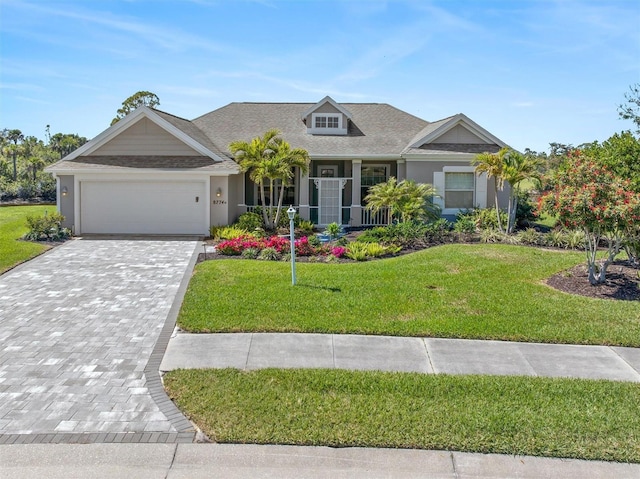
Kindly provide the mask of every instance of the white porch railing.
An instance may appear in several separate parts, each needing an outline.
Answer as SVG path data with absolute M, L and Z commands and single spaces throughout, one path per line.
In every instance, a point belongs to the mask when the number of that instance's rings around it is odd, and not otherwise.
M 375 213 L 365 208 L 362 209 L 361 222 L 362 226 L 380 226 L 387 225 L 388 208 L 382 208 Z

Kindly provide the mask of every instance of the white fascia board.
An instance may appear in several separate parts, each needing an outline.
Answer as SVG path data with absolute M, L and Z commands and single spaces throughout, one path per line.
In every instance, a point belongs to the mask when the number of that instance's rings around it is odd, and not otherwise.
M 147 118 L 151 121 L 189 146 L 196 151 L 203 155 L 218 161 L 224 161 L 220 157 L 158 115 L 150 108 L 143 105 L 124 117 L 116 123 L 108 128 L 88 142 L 65 157 L 60 161 L 65 161 L 72 160 L 80 156 L 89 154 L 104 145 L 130 126 L 138 121 L 143 117 Z
M 312 106 L 302 113 L 301 118 L 304 120 L 308 115 L 312 113 L 318 108 L 325 103 L 329 103 L 341 113 L 344 114 L 350 121 L 352 118 L 352 114 L 346 109 L 337 103 L 329 96 L 325 96 L 322 100 Z
M 488 142 L 488 144 L 495 144 L 501 147 L 507 146 L 503 141 L 493 135 L 463 114 L 459 113 L 451 118 L 445 123 L 435 130 L 424 136 L 410 145 L 410 148 L 418 148 L 423 145 L 431 142 L 444 134 L 456 126 L 461 125 L 480 138 Z
M 401 155 L 390 155 L 386 154 L 372 155 L 348 154 L 339 155 L 333 154 L 315 154 L 310 156 L 310 160 L 332 160 L 330 159 L 343 160 L 347 159 L 350 160 L 386 160 L 395 161 L 403 158 Z
M 460 161 L 469 162 L 477 155 L 470 153 L 455 153 L 448 155 L 431 155 L 409 154 L 403 154 L 402 157 L 407 160 L 432 161 L 444 162 L 449 161 Z
M 157 174 L 172 177 L 181 175 L 192 176 L 228 176 L 238 174 L 238 171 L 227 169 L 218 169 L 210 171 L 206 170 L 178 169 L 140 168 L 134 169 L 103 168 L 99 169 L 76 168 L 72 169 L 66 168 L 63 170 L 56 170 L 55 174 L 60 176 L 69 175 L 82 175 L 101 176 L 105 175 L 132 176 L 140 176 Z

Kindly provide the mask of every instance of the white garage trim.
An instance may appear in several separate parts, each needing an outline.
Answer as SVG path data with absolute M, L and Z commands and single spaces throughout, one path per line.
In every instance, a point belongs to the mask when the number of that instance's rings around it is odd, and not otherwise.
M 210 194 L 209 179 L 179 178 L 158 175 L 154 178 L 125 178 L 121 175 L 111 175 L 107 178 L 96 177 L 75 178 L 75 234 L 139 234 L 180 235 L 187 234 L 208 235 L 210 219 Z

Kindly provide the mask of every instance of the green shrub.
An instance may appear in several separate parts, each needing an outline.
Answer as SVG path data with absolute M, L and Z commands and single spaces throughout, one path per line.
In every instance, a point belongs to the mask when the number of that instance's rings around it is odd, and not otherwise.
M 6 201 L 14 199 L 18 197 L 18 191 L 19 183 L 7 180 L 4 178 L 0 177 L 0 200 Z
M 70 237 L 71 233 L 69 229 L 62 227 L 62 223 L 65 217 L 58 213 L 46 214 L 46 213 L 42 216 L 27 216 L 26 220 L 29 230 L 24 236 L 24 239 L 31 241 L 61 241 Z
M 330 254 L 325 257 L 325 262 L 328 263 L 334 263 L 338 262 L 338 258 L 334 255 L 332 254 Z
M 480 241 L 483 243 L 499 243 L 504 241 L 508 235 L 499 231 L 496 229 L 489 228 L 481 230 L 480 237 Z
M 17 192 L 17 196 L 21 199 L 28 200 L 36 197 L 38 193 L 38 189 L 36 183 L 29 180 L 24 180 L 19 183 Z
M 321 246 L 322 244 L 321 240 L 315 235 L 310 235 L 312 236 L 308 236 L 308 243 L 315 248 L 317 248 Z
M 309 236 L 313 235 L 314 230 L 314 226 L 313 222 L 305 220 L 301 220 L 297 226 L 296 229 L 300 231 L 299 232 L 301 236 Z M 294 225 L 295 223 L 295 218 L 294 220 Z
M 429 223 L 425 225 L 424 237 L 428 243 L 442 243 L 449 239 L 451 230 L 451 225 L 445 218 L 441 218 L 433 222 Z
M 521 191 L 518 196 L 518 202 L 516 210 L 516 225 L 521 227 L 528 226 L 537 219 L 536 207 L 531 200 L 530 194 L 527 192 Z
M 394 244 L 406 247 L 411 247 L 424 244 L 427 240 L 426 236 L 428 232 L 434 232 L 439 230 L 443 224 L 438 222 L 438 226 L 431 227 L 424 223 L 413 221 L 404 222 L 381 227 L 375 227 L 366 231 L 357 238 L 357 241 L 365 243 L 376 242 L 387 245 Z
M 56 201 L 57 193 L 57 186 L 55 178 L 51 174 L 45 173 L 38 176 L 38 196 L 46 201 Z
M 367 258 L 367 245 L 373 243 L 361 243 L 353 242 L 349 247 L 346 253 L 346 256 L 351 259 L 357 261 L 365 261 Z
M 240 215 L 237 221 L 234 225 L 236 227 L 247 231 L 252 232 L 258 229 L 263 229 L 264 225 L 262 216 L 254 212 L 247 212 Z
M 213 238 L 217 240 L 229 240 L 236 239 L 240 237 L 244 237 L 253 236 L 247 231 L 243 229 L 233 226 L 227 226 L 225 227 L 211 227 L 210 233 Z
M 547 246 L 559 248 L 568 248 L 568 236 L 565 230 L 556 229 L 551 231 L 546 234 L 544 239 Z
M 478 209 L 474 210 L 471 214 L 474 219 L 477 229 L 480 230 L 492 229 L 496 230 L 498 229 L 498 225 L 495 208 L 486 208 L 482 209 Z M 506 228 L 507 222 L 507 213 L 501 210 L 500 213 L 501 223 L 504 229 Z
M 280 259 L 280 255 L 275 248 L 269 247 L 262 249 L 257 257 L 258 260 L 261 260 L 276 261 Z
M 345 237 L 342 237 L 333 242 L 334 247 L 335 246 L 341 246 L 345 247 L 349 245 L 350 244 L 349 240 Z
M 580 230 L 572 230 L 568 232 L 567 239 L 567 247 L 571 249 L 584 249 L 586 245 L 586 239 L 584 231 Z
M 341 226 L 338 223 L 334 222 L 327 225 L 325 232 L 329 236 L 331 240 L 337 239 L 340 234 L 342 230 Z
M 401 247 L 393 245 L 394 246 L 385 246 L 379 243 L 371 242 L 354 242 L 349 245 L 347 249 L 346 256 L 351 259 L 358 261 L 363 261 L 370 257 L 375 258 L 397 253 L 401 250 Z
M 260 253 L 260 249 L 258 248 L 247 248 L 242 251 L 241 256 L 242 258 L 249 259 L 257 259 Z
M 471 235 L 475 233 L 476 229 L 476 224 L 473 218 L 466 214 L 462 214 L 457 216 L 456 221 L 453 226 L 453 230 L 457 233 L 463 235 Z
M 539 245 L 544 244 L 544 239 L 542 235 L 538 231 L 533 228 L 527 228 L 527 229 L 519 232 L 516 236 L 519 240 L 521 244 L 531 245 L 535 246 Z

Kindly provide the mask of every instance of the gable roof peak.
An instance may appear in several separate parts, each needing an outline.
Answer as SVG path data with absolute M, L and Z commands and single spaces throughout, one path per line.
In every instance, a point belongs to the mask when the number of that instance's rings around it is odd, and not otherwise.
M 352 114 L 345 108 L 339 104 L 328 95 L 321 100 L 303 112 L 301 116 L 303 120 L 310 114 L 326 103 L 329 103 L 341 113 L 344 114 L 347 119 L 352 120 Z

